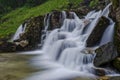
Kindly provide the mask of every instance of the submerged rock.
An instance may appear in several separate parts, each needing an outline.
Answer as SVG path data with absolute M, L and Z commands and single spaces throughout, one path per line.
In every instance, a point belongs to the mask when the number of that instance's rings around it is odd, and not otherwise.
M 100 43 L 102 37 L 104 32 L 108 26 L 110 22 L 106 17 L 102 16 L 99 20 L 97 24 L 88 38 L 86 44 L 87 42 L 87 47 L 91 47 L 96 45 Z
M 95 71 L 95 75 L 100 76 L 105 76 L 105 71 L 103 69 L 97 68 L 95 69 L 94 67 Z
M 117 52 L 113 44 L 113 43 L 110 42 L 102 46 L 95 50 L 96 54 L 95 59 L 94 57 L 94 62 L 93 62 L 96 67 L 98 67 L 105 64 L 110 62 L 115 59 L 118 55 L 117 56 Z
M 3 41 L 1 41 L 0 44 L 0 52 L 15 52 L 16 51 L 16 47 L 17 47 L 15 43 Z

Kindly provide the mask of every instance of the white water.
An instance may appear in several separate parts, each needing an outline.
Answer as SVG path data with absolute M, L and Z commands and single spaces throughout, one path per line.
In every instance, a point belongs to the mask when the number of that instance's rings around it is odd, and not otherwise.
M 95 73 L 95 68 L 92 63 L 95 56 L 94 49 L 95 48 L 86 48 L 86 41 L 92 31 L 97 23 L 100 17 L 103 16 L 107 17 L 110 21 L 110 24 L 104 33 L 100 45 L 102 45 L 108 42 L 108 41 L 112 41 L 112 37 L 114 28 L 114 22 L 109 18 L 108 17 L 110 3 L 103 11 L 94 12 L 96 11 L 89 12 L 87 16 L 85 16 L 85 19 L 79 19 L 75 13 L 73 12 L 70 13 L 74 16 L 74 19 L 65 19 L 63 24 L 61 28 L 59 29 L 54 29 L 47 37 L 44 44 L 42 49 L 40 52 L 41 54 L 31 60 L 32 64 L 33 65 L 37 67 L 37 68 L 44 69 L 46 69 L 42 71 L 34 74 L 33 73 L 32 77 L 27 78 L 26 80 L 67 80 L 76 77 L 89 77 L 96 78 Z M 109 75 L 114 74 L 114 72 L 110 70 L 104 69 L 108 74 L 105 75 Z M 84 24 L 84 20 L 89 20 L 90 22 L 88 26 L 85 25 L 87 24 Z M 88 28 L 84 31 L 84 28 L 86 27 Z M 35 53 L 37 52 L 33 52 L 31 53 Z M 65 13 L 64 16 L 66 16 Z M 39 52 L 38 50 L 37 53 Z
M 24 33 L 26 27 L 26 23 L 24 26 L 25 27 L 23 27 L 22 23 L 18 28 L 15 34 L 12 38 L 11 40 L 13 41 L 19 39 L 20 38 L 20 34 L 23 33 Z

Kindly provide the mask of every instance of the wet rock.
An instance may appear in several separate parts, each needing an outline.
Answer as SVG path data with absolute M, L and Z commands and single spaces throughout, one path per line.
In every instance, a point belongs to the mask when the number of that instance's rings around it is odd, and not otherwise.
M 102 46 L 95 50 L 96 54 L 95 59 L 94 57 L 94 62 L 93 62 L 96 67 L 98 67 L 110 62 L 115 59 L 118 55 L 116 49 L 113 44 L 113 43 L 110 42 Z
M 71 11 L 76 13 L 77 15 L 78 16 L 80 17 L 78 18 L 83 18 L 83 16 L 84 16 L 93 9 L 89 8 L 91 7 L 86 6 L 82 6 L 82 7 L 76 9 L 72 9 Z M 69 18 L 69 17 L 68 16 L 68 18 Z
M 52 30 L 56 28 L 60 28 L 60 25 L 61 27 L 64 20 L 61 19 L 63 19 L 62 12 L 60 11 L 55 10 L 51 12 L 50 21 L 50 25 L 48 29 L 48 30 Z
M 98 76 L 105 76 L 105 71 L 103 69 L 97 68 L 93 70 L 95 70 L 95 75 Z
M 116 26 L 115 32 L 115 36 L 114 41 L 116 48 L 117 46 L 117 50 L 118 52 L 120 57 L 120 6 L 116 11 L 116 25 L 115 28 Z
M 113 61 L 113 65 L 116 69 L 120 71 L 120 57 L 118 58 L 117 58 Z
M 97 24 L 90 35 L 87 40 L 87 47 L 91 47 L 96 45 L 100 43 L 102 37 L 105 30 L 108 26 L 109 24 L 109 20 L 106 18 L 102 16 L 99 20 Z

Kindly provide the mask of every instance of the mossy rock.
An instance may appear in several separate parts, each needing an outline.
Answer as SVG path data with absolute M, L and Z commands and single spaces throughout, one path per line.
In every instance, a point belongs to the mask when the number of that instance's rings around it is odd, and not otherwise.
M 24 33 L 22 33 L 22 35 L 20 37 L 21 42 L 22 40 L 26 40 L 30 43 L 29 44 L 26 48 L 26 50 L 30 50 L 34 48 L 35 48 L 36 45 L 41 42 L 41 38 L 42 32 L 44 26 L 43 22 L 44 24 L 44 16 L 36 16 L 38 17 L 34 17 L 26 21 L 26 25 L 27 23 L 26 28 Z
M 120 6 L 120 0 L 111 0 L 111 1 L 115 10 L 117 8 Z

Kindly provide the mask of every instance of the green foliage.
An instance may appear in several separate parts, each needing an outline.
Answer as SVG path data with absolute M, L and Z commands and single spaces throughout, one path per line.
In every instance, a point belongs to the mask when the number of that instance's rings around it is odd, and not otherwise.
M 96 6 L 98 4 L 99 0 L 93 0 L 91 1 L 89 6 L 92 7 Z

